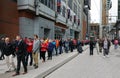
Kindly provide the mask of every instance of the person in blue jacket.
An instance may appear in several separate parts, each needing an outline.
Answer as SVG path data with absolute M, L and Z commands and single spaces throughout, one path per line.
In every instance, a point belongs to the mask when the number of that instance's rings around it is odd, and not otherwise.
M 48 60 L 52 60 L 52 53 L 55 47 L 55 45 L 54 41 L 50 40 L 49 39 L 48 48 Z

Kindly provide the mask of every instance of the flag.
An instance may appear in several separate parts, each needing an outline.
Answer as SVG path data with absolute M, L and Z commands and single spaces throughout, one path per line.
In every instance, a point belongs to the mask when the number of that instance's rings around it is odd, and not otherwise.
M 68 19 L 70 18 L 70 9 L 67 9 Z
M 61 0 L 57 0 L 57 12 L 61 12 Z
M 61 0 L 57 0 L 57 6 L 61 6 Z
M 76 21 L 76 15 L 74 15 L 74 24 Z

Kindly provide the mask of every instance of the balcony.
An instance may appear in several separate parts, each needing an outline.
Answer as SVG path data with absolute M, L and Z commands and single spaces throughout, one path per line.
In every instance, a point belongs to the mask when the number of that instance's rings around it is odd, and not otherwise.
M 66 25 L 66 18 L 64 17 L 60 14 L 58 14 L 56 20 L 56 22 L 62 23 L 62 24 Z
M 45 5 L 41 3 L 40 2 L 40 7 L 38 9 L 38 13 L 36 14 L 39 14 L 49 18 L 53 20 L 55 20 L 55 11 L 51 9 Z
M 69 26 L 73 26 L 73 22 L 69 20 L 68 21 L 67 25 Z
M 36 0 L 17 0 L 18 10 L 28 10 L 35 11 L 34 2 Z

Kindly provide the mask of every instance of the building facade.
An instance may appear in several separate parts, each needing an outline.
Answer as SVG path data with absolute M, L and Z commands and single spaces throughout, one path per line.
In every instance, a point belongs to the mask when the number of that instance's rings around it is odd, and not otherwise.
M 120 19 L 120 0 L 118 0 L 118 19 Z
M 17 7 L 17 2 L 14 0 L 0 0 L 0 12 L 1 10 L 0 15 L 0 37 L 9 36 L 12 38 L 16 38 L 15 37 L 19 32 L 19 17 Z
M 6 35 L 11 37 L 14 38 L 13 36 L 20 34 L 23 37 L 29 37 L 33 38 L 33 34 L 35 34 L 39 35 L 40 38 L 61 39 L 61 38 L 65 39 L 70 38 L 74 38 L 79 39 L 77 38 L 84 39 L 85 39 L 87 31 L 88 19 L 88 12 L 86 8 L 85 9 L 85 5 L 88 5 L 89 1 L 89 0 L 51 0 L 1 0 L 0 3 L 1 5 L 0 10 L 1 8 L 0 19 L 0 25 L 3 29 L 0 30 L 0 35 Z M 5 5 L 9 5 L 7 4 L 11 5 L 10 7 Z M 91 7 L 86 7 L 89 8 Z
M 99 37 L 99 23 L 91 23 L 90 26 L 91 33 L 89 34 L 92 36 L 96 36 L 94 37 L 98 39 Z

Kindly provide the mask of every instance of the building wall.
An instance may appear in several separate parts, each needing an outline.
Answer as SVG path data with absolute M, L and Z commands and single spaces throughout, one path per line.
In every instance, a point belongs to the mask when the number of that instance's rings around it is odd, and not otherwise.
M 91 32 L 89 33 L 95 32 L 93 33 L 96 38 L 99 38 L 99 24 L 97 23 L 91 23 L 90 28 Z
M 34 34 L 38 34 L 40 38 L 47 38 L 54 39 L 54 30 L 55 24 L 54 26 L 54 21 L 49 20 L 41 17 L 36 17 L 34 21 Z
M 19 32 L 22 37 L 28 37 L 33 38 L 34 30 L 34 20 L 26 17 L 20 17 L 19 20 L 19 24 L 20 22 L 19 27 L 20 32 Z
M 118 19 L 120 19 L 120 0 L 118 0 Z
M 107 25 L 108 23 L 108 16 L 107 18 L 108 14 L 108 10 L 106 8 L 106 1 L 108 0 L 102 0 L 102 25 Z
M 42 2 L 37 1 L 40 2 L 35 6 L 37 7 L 35 11 L 30 9 L 29 9 L 31 7 L 28 5 L 32 5 L 32 7 L 34 7 L 33 5 L 33 1 L 29 0 L 26 1 L 22 0 L 22 1 L 18 1 L 18 8 L 20 15 L 19 14 L 20 18 L 19 17 L 20 21 L 20 34 L 24 36 L 24 37 L 27 36 L 33 37 L 32 36 L 31 34 L 37 34 L 41 37 L 45 37 L 46 35 L 44 34 L 48 33 L 47 36 L 52 39 L 56 37 L 56 28 L 57 26 L 60 32 L 61 30 L 61 34 L 58 31 L 58 35 L 63 35 L 62 36 L 62 38 L 68 38 L 66 37 L 71 38 L 69 37 L 74 38 L 76 38 L 77 37 L 75 36 L 80 36 L 78 37 L 77 38 L 81 38 L 81 33 L 80 33 L 82 29 L 82 27 L 83 27 L 87 25 L 83 24 L 85 25 L 83 26 L 82 11 L 83 13 L 83 5 L 84 1 L 73 0 L 72 5 L 72 6 L 73 7 L 69 8 L 67 4 L 70 2 L 63 1 L 61 0 L 61 10 L 60 12 L 56 12 L 57 10 L 57 3 L 52 7 L 54 8 L 51 8 L 52 6 L 50 8 L 49 4 L 52 5 L 51 1 L 55 2 L 58 0 L 40 0 Z M 67 10 L 69 9 L 71 10 L 71 16 L 72 20 L 68 19 L 67 20 L 68 14 Z M 74 22 L 74 17 L 76 14 L 76 22 Z M 80 19 L 80 24 L 78 27 L 78 19 Z M 31 13 L 28 11 L 32 11 L 33 13 L 29 14 Z M 86 28 L 84 28 L 84 33 L 86 30 Z M 27 3 L 23 3 L 23 1 L 26 2 Z M 25 11 L 25 13 L 23 12 L 20 11 Z M 73 30 L 71 33 L 70 30 Z M 74 8 L 78 7 L 77 8 L 77 9 Z M 47 31 L 48 29 L 49 33 Z M 25 7 L 29 7 L 29 8 L 28 8 Z M 28 29 L 26 28 L 29 27 Z M 32 32 L 29 31 L 31 30 Z M 45 2 L 47 1 L 47 3 Z M 84 21 L 86 21 L 85 19 Z M 86 34 L 85 32 L 84 34 Z M 23 5 L 25 6 L 22 6 Z
M 19 31 L 19 21 L 18 16 L 17 3 L 11 0 L 0 0 L 0 34 L 3 35 L 10 36 L 12 39 L 15 38 L 16 34 L 17 35 Z
M 87 31 L 86 32 L 87 27 L 87 23 L 86 20 L 83 20 L 83 24 L 82 31 L 82 39 L 86 39 L 86 35 Z

